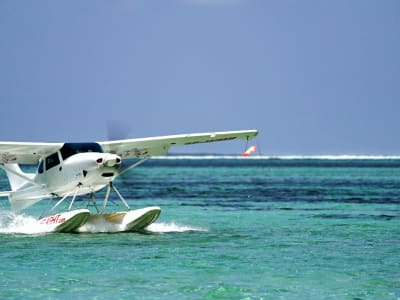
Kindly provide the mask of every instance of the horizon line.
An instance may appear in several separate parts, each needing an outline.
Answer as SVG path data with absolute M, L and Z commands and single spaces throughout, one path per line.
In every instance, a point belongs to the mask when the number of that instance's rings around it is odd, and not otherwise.
M 174 153 L 164 156 L 151 157 L 151 159 L 266 159 L 297 160 L 307 159 L 322 160 L 400 160 L 400 155 L 381 155 L 359 154 L 361 155 L 353 154 L 337 154 L 329 155 L 325 154 L 321 155 L 260 155 L 253 155 L 245 157 L 239 154 L 219 154 L 199 153 L 195 154 Z

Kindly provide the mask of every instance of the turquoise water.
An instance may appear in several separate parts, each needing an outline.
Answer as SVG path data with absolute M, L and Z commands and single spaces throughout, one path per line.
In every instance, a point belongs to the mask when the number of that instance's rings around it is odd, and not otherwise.
M 246 160 L 224 159 L 209 159 L 197 160 L 174 159 L 150 161 L 115 182 L 132 207 L 158 205 L 163 209 L 160 219 L 148 229 L 150 233 L 28 234 L 33 218 L 28 215 L 41 210 L 40 204 L 22 216 L 9 213 L 6 200 L 1 202 L 0 219 L 0 299 L 218 299 L 400 299 L 400 160 L 291 160 L 263 159 Z M 9 189 L 3 173 L 0 180 L 0 191 Z

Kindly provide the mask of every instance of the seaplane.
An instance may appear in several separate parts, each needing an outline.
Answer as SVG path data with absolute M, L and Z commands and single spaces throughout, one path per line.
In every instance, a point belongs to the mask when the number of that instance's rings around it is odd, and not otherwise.
M 153 206 L 136 209 L 132 209 L 114 184 L 114 180 L 119 176 L 132 169 L 137 167 L 150 158 L 158 156 L 166 156 L 171 147 L 213 142 L 229 141 L 237 139 L 250 140 L 258 134 L 258 130 L 242 130 L 236 131 L 186 134 L 141 138 L 116 140 L 99 142 L 90 142 L 70 143 L 0 142 L 0 169 L 4 170 L 9 180 L 10 190 L 0 192 L 0 196 L 8 197 L 11 208 L 14 212 L 19 212 L 45 199 L 53 200 L 52 206 L 37 219 L 38 225 L 43 227 L 43 232 L 85 232 L 85 228 L 89 228 L 101 223 L 113 226 L 115 232 L 140 232 L 157 220 L 161 212 L 160 206 Z M 112 191 L 116 193 L 125 208 L 121 211 L 107 212 L 106 208 Z M 76 208 L 76 198 L 83 195 L 88 198 L 87 206 L 83 208 Z M 37 165 L 36 173 L 28 173 L 22 170 L 20 165 Z M 105 194 L 102 203 L 97 204 L 95 193 L 105 188 Z M 60 212 L 61 203 L 66 207 Z

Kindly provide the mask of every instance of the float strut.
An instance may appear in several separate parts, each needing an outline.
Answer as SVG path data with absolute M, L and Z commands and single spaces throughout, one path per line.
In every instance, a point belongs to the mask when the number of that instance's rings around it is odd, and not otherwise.
M 131 209 L 126 201 L 115 186 L 114 186 L 111 181 L 110 184 L 114 191 L 116 192 L 120 199 L 126 207 L 128 210 L 132 210 Z

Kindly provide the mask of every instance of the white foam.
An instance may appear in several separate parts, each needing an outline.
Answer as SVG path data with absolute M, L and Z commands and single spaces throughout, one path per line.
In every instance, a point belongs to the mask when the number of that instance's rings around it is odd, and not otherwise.
M 196 231 L 200 232 L 204 232 L 208 231 L 208 230 L 204 228 L 187 225 L 179 224 L 174 222 L 166 223 L 160 222 L 162 223 L 154 223 L 149 226 L 145 229 L 151 232 L 158 233 L 164 233 L 181 232 Z
M 22 214 L 16 214 L 10 211 L 5 211 L 1 210 L 0 213 L 0 234 L 41 234 L 46 233 L 45 228 L 39 224 L 36 218 Z
M 118 224 L 114 224 L 106 221 L 106 220 L 99 218 L 100 219 L 85 224 L 78 229 L 78 232 L 85 233 L 113 233 L 122 231 L 122 225 Z
M 169 223 L 154 223 L 146 227 L 146 231 L 154 233 L 167 233 L 178 232 L 199 231 L 206 231 L 208 230 L 200 227 L 179 224 L 174 222 Z M 119 232 L 123 231 L 122 226 L 117 224 L 113 224 L 101 219 L 100 219 L 90 223 L 87 223 L 78 229 L 79 232 L 84 233 L 110 233 Z

